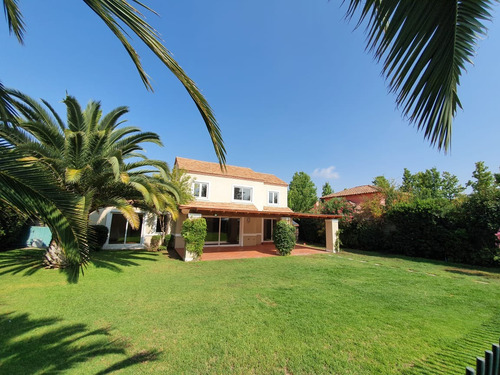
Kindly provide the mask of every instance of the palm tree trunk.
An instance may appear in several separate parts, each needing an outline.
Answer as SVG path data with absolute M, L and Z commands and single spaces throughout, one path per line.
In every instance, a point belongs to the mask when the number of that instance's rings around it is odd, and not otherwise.
M 52 240 L 44 256 L 44 264 L 45 268 L 53 269 L 54 268 L 65 268 L 69 266 L 69 263 L 65 254 L 61 246 L 56 241 Z

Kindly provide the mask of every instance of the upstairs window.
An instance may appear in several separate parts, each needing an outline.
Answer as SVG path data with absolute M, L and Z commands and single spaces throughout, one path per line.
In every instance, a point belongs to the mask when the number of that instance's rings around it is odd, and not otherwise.
M 279 192 L 273 191 L 269 191 L 268 196 L 268 203 L 272 205 L 278 205 L 279 199 Z
M 207 199 L 208 197 L 208 183 L 202 182 L 194 182 L 193 187 L 193 193 L 194 197 L 198 198 L 202 198 Z
M 238 201 L 242 201 L 251 202 L 252 200 L 252 188 L 247 187 L 235 186 L 234 188 L 233 195 L 233 199 Z

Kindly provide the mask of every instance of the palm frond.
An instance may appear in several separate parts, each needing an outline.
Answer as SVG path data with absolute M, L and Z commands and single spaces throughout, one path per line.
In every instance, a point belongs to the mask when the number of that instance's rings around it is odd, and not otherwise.
M 3 85 L 0 81 L 0 121 L 5 123 L 10 122 L 17 116 L 17 114 L 12 103 L 12 100 L 7 89 Z
M 76 196 L 66 191 L 61 190 L 52 180 L 45 170 L 32 163 L 16 150 L 10 148 L 4 140 L 0 139 L 0 199 L 24 213 L 42 220 L 48 225 L 52 232 L 53 238 L 61 247 L 71 265 L 78 268 L 86 263 L 88 256 L 88 250 L 86 232 L 86 221 L 83 214 L 84 202 Z
M 120 41 L 125 48 L 135 65 L 143 82 L 148 89 L 152 90 L 152 86 L 146 73 L 141 64 L 137 53 L 128 40 L 118 22 L 118 20 L 128 27 L 133 33 L 139 37 L 142 41 L 165 65 L 178 79 L 183 85 L 195 103 L 205 123 L 221 167 L 225 166 L 225 159 L 226 151 L 224 146 L 220 129 L 210 106 L 195 84 L 172 57 L 169 51 L 165 48 L 157 31 L 150 26 L 145 20 L 141 13 L 136 9 L 126 0 L 83 0 L 105 23 Z M 147 10 L 152 10 L 138 1 L 133 2 Z
M 346 14 L 349 19 L 359 14 L 359 24 L 367 20 L 367 48 L 373 52 L 378 60 L 383 60 L 383 74 L 387 79 L 391 92 L 395 92 L 397 106 L 401 108 L 405 117 L 420 130 L 424 130 L 424 137 L 435 147 L 448 151 L 451 145 L 452 123 L 457 110 L 461 105 L 458 95 L 461 74 L 465 71 L 466 63 L 472 63 L 471 59 L 475 53 L 477 40 L 486 33 L 485 21 L 491 20 L 490 9 L 495 0 L 456 1 L 434 0 L 404 1 L 398 0 L 350 0 Z
M 122 121 L 118 121 L 120 117 L 124 115 L 129 112 L 129 108 L 125 106 L 121 106 L 114 109 L 110 112 L 105 115 L 101 120 L 99 125 L 101 130 L 105 130 L 110 132 L 114 131 L 117 127 L 127 120 Z
M 158 134 L 151 132 L 139 132 L 141 133 L 134 134 L 115 142 L 114 147 L 121 150 L 124 156 L 131 152 L 143 150 L 143 148 L 138 144 L 147 142 L 157 144 L 155 145 L 163 146 L 163 145 Z
M 10 33 L 14 33 L 19 42 L 19 43 L 23 44 L 23 39 L 25 30 L 25 26 L 23 18 L 18 6 L 17 0 L 3 0 L 4 6 L 4 12 L 7 19 L 9 30 Z
M 74 132 L 86 132 L 86 123 L 83 115 L 81 106 L 76 99 L 72 96 L 67 95 L 63 102 L 65 103 L 67 110 L 67 121 L 68 129 Z

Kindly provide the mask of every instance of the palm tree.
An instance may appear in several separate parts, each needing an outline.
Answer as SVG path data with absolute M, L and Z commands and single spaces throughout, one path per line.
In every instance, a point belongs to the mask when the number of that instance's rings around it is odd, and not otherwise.
M 420 0 L 416 1 L 390 0 L 349 0 L 346 14 L 348 18 L 359 17 L 358 25 L 367 20 L 367 49 L 373 51 L 377 60 L 383 60 L 383 75 L 388 79 L 390 91 L 397 93 L 396 104 L 402 108 L 404 116 L 420 130 L 424 130 L 424 136 L 431 144 L 447 151 L 450 147 L 452 128 L 452 121 L 456 113 L 457 107 L 462 107 L 458 95 L 458 88 L 466 63 L 471 63 L 471 59 L 476 53 L 475 49 L 477 40 L 486 33 L 485 21 L 491 20 L 490 9 L 495 0 Z
M 140 61 L 140 57 L 130 43 L 128 34 L 124 30 L 123 25 L 139 38 L 181 82 L 195 103 L 205 123 L 213 144 L 215 152 L 222 167 L 225 163 L 225 157 L 226 153 L 219 126 L 210 106 L 195 84 L 182 69 L 162 43 L 159 33 L 146 22 L 145 18 L 138 9 L 142 9 L 156 14 L 156 12 L 141 2 L 136 0 L 132 2 L 139 7 L 135 8 L 128 0 L 83 0 L 97 15 L 115 35 L 120 41 L 130 56 L 144 84 L 148 90 L 153 90 L 151 83 Z M 18 6 L 18 0 L 3 0 L 4 8 L 10 32 L 14 34 L 20 43 L 23 43 L 25 26 L 21 11 Z M 0 115 L 2 119 L 6 119 L 5 114 L 9 114 L 9 98 L 5 94 L 0 83 Z
M 7 90 L 16 109 L 22 116 L 14 122 L 0 124 L 0 136 L 22 153 L 30 156 L 30 161 L 42 167 L 49 172 L 62 188 L 85 200 L 85 205 L 81 207 L 83 216 L 87 222 L 90 213 L 101 208 L 110 206 L 117 207 L 133 227 L 139 226 L 139 217 L 134 208 L 138 206 L 158 212 L 175 210 L 179 195 L 177 188 L 168 178 L 169 168 L 165 162 L 147 159 L 143 153 L 142 143 L 148 142 L 162 145 L 158 135 L 151 132 L 141 132 L 139 128 L 130 126 L 118 127 L 124 122 L 120 118 L 129 111 L 126 107 L 118 107 L 104 116 L 99 102 L 91 101 L 83 111 L 75 97 L 67 96 L 64 100 L 67 110 L 67 125 L 47 102 L 42 100 L 44 106 L 28 96 L 13 90 Z M 47 254 L 47 262 L 49 266 L 60 266 L 61 260 L 65 263 L 64 250 L 57 254 Z M 151 176 L 152 172 L 158 174 L 162 179 Z
M 88 257 L 87 228 L 86 221 L 82 214 L 85 204 L 85 199 L 63 189 L 56 185 L 51 174 L 33 162 L 32 158 L 15 149 L 4 140 L 0 139 L 0 200 L 18 209 L 24 214 L 34 217 L 41 217 L 53 234 L 53 239 L 50 245 L 51 248 L 60 248 L 65 255 L 66 266 L 78 266 L 69 268 L 70 281 L 79 275 L 79 266 L 86 264 Z

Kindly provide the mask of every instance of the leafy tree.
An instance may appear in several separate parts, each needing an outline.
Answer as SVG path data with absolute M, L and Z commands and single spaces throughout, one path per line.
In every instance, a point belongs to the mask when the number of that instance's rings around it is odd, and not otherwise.
M 396 102 L 398 107 L 402 108 L 403 115 L 424 132 L 424 137 L 440 149 L 448 150 L 451 139 L 452 120 L 461 104 L 457 93 L 461 75 L 476 52 L 476 41 L 486 33 L 485 21 L 491 20 L 490 9 L 495 0 L 460 1 L 434 0 L 405 1 L 379 0 L 349 0 L 346 14 L 349 19 L 357 15 L 360 23 L 367 20 L 367 48 L 375 54 L 376 59 L 383 61 L 382 73 L 389 83 L 390 91 L 397 93 Z
M 446 199 L 451 200 L 456 198 L 466 189 L 460 185 L 457 177 L 447 172 L 440 173 L 435 167 L 412 175 L 409 170 L 405 168 L 403 176 L 403 184 L 401 190 L 412 194 L 417 199 Z
M 495 177 L 488 169 L 485 165 L 483 161 L 480 161 L 475 164 L 475 170 L 473 171 L 472 176 L 475 180 L 469 180 L 466 185 L 472 187 L 473 193 L 482 194 L 487 194 L 495 189 L 496 181 Z
M 384 197 L 383 205 L 379 197 L 375 197 L 362 205 L 364 210 L 371 206 L 370 210 L 374 213 L 378 212 L 377 216 L 379 216 L 381 213 L 390 208 L 397 202 L 403 200 L 403 195 L 396 184 L 394 180 L 389 181 L 385 176 L 376 176 L 372 182 L 380 191 Z
M 16 125 L 0 124 L 0 135 L 19 150 L 30 157 L 31 162 L 44 168 L 52 174 L 61 187 L 85 199 L 81 214 L 87 224 L 89 213 L 101 208 L 112 206 L 120 210 L 134 228 L 139 225 L 139 219 L 134 206 L 162 212 L 175 209 L 179 195 L 175 185 L 170 183 L 167 173 L 169 168 L 164 162 L 148 159 L 141 153 L 143 143 L 150 142 L 161 145 L 158 135 L 150 132 L 142 132 L 136 127 L 118 127 L 122 122 L 121 117 L 129 111 L 126 107 L 119 107 L 103 116 L 99 102 L 91 101 L 83 111 L 75 98 L 68 96 L 64 99 L 67 109 L 67 125 L 47 102 L 43 101 L 47 110 L 35 100 L 16 91 L 9 91 L 10 96 L 17 99 L 12 102 L 23 117 L 17 120 Z M 47 256 L 47 261 L 50 266 L 58 266 L 60 259 L 65 266 L 64 249 L 60 253 Z M 150 177 L 153 172 L 159 173 L 160 177 Z M 51 246 L 52 250 L 57 252 L 57 246 Z
M 145 17 L 138 9 L 157 14 L 154 10 L 137 0 L 133 0 L 134 7 L 128 0 L 83 0 L 86 5 L 103 21 L 123 45 L 133 62 L 144 84 L 149 91 L 153 89 L 148 76 L 143 68 L 137 51 L 132 47 L 127 30 L 136 35 L 177 78 L 183 85 L 195 103 L 205 123 L 213 144 L 215 152 L 222 166 L 225 162 L 225 149 L 220 130 L 214 115 L 208 103 L 195 84 L 186 74 L 163 44 L 159 33 L 145 21 Z M 14 34 L 20 43 L 23 43 L 25 28 L 25 23 L 17 0 L 3 0 L 5 14 L 10 32 Z M 12 120 L 14 113 L 9 94 L 0 83 L 0 117 L 3 121 Z
M 293 211 L 298 212 L 306 212 L 312 209 L 317 201 L 317 192 L 316 187 L 314 183 L 311 179 L 309 175 L 304 172 L 296 172 L 293 177 L 289 185 L 288 200 L 288 205 Z
M 322 194 L 321 196 L 323 197 L 333 193 L 334 192 L 329 182 L 325 182 L 325 183 L 322 188 Z
M 412 192 L 413 184 L 413 176 L 410 171 L 406 168 L 404 168 L 404 170 L 402 180 L 401 191 L 405 192 L 410 193 Z
M 335 198 L 327 200 L 326 202 L 321 202 L 318 209 L 319 213 L 324 214 L 341 215 L 348 216 L 352 214 L 354 210 L 354 208 L 352 204 L 348 202 L 345 198 Z

